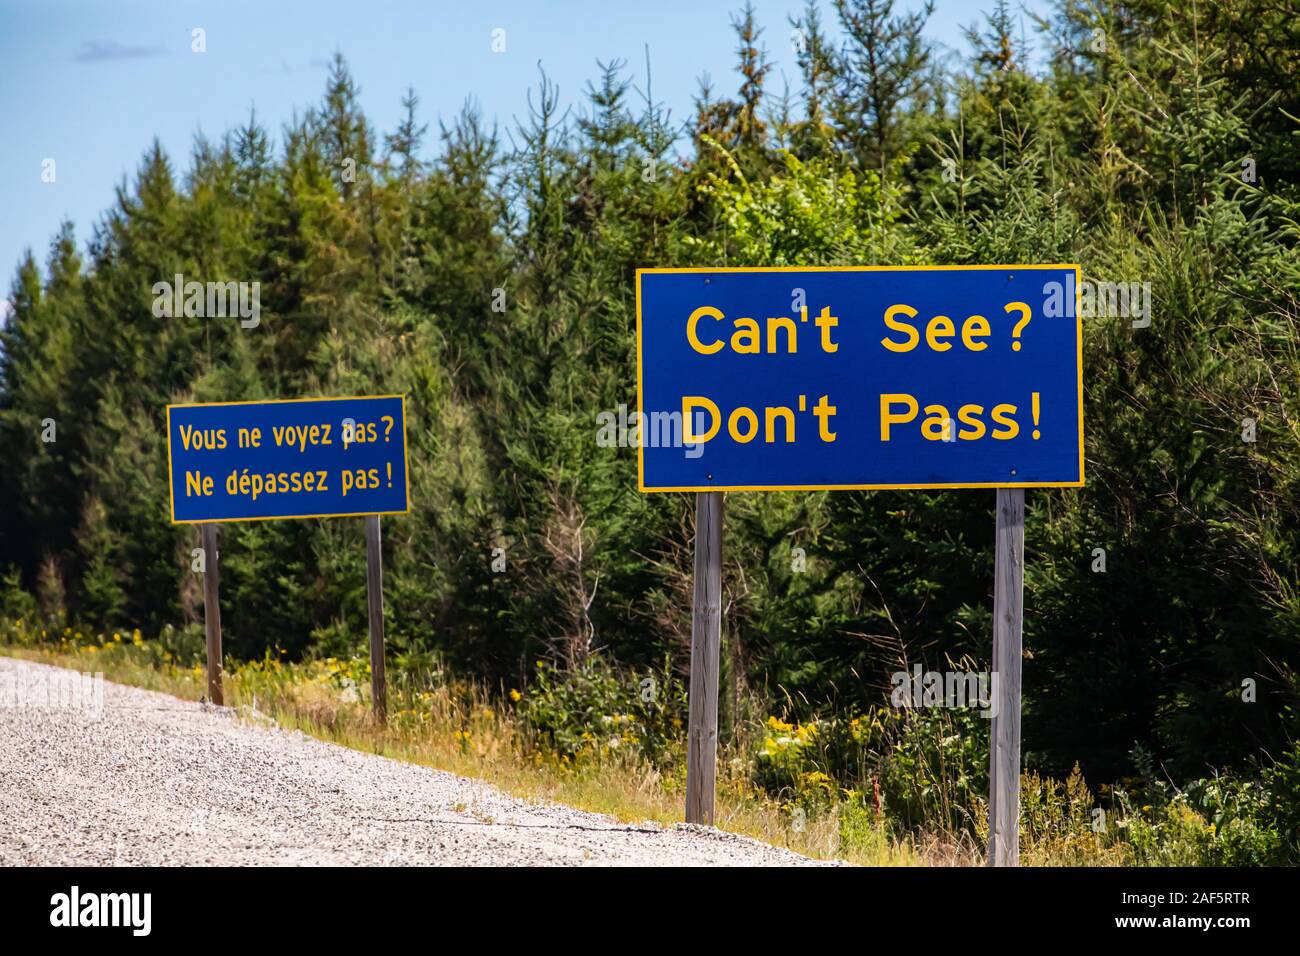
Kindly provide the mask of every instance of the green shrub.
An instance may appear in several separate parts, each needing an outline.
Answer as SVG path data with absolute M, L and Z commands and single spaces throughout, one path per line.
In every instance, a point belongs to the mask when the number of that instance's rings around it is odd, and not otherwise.
M 522 692 L 515 692 L 525 747 L 545 758 L 572 764 L 588 759 L 635 754 L 664 769 L 680 757 L 685 735 L 686 692 L 682 683 L 666 668 L 656 672 L 618 671 L 596 658 L 575 671 L 565 672 L 538 660 L 531 684 Z
M 29 623 L 38 620 L 39 608 L 36 598 L 22 588 L 18 570 L 16 568 L 6 573 L 0 586 L 0 618 L 12 623 L 21 621 Z
M 861 716 L 850 718 L 829 717 L 794 725 L 774 716 L 767 719 L 753 765 L 754 784 L 808 810 L 825 810 L 846 794 L 870 794 L 871 803 L 879 805 L 899 836 L 928 826 L 949 833 L 974 834 L 987 781 L 988 721 L 973 710 L 932 708 L 875 708 Z

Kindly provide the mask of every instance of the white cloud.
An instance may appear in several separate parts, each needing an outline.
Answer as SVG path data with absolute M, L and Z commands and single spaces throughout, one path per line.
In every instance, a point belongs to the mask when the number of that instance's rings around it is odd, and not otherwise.
M 147 46 L 135 44 L 126 44 L 111 40 L 90 40 L 84 42 L 73 58 L 80 62 L 97 62 L 114 60 L 135 59 L 161 55 L 167 51 L 160 45 Z

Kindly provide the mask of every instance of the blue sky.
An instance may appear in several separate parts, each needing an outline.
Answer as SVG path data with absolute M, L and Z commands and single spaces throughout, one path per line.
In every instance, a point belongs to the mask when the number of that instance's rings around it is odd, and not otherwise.
M 321 98 L 328 60 L 336 49 L 344 54 L 361 89 L 362 106 L 381 134 L 395 128 L 405 87 L 414 85 L 425 121 L 452 117 L 469 96 L 504 127 L 527 112 L 526 92 L 536 84 L 539 59 L 569 104 L 580 102 L 586 83 L 597 76 L 596 60 L 624 59 L 638 84 L 644 84 L 645 47 L 649 46 L 654 96 L 671 108 L 673 121 L 687 118 L 699 77 L 707 71 L 719 96 L 735 92 L 732 16 L 744 0 L 549 0 L 384 2 L 272 0 L 0 0 L 0 111 L 10 131 L 0 157 L 0 298 L 6 295 L 22 250 L 32 247 L 41 263 L 60 221 L 71 218 L 83 247 L 93 224 L 113 200 L 113 187 L 134 174 L 143 152 L 157 135 L 180 174 L 187 167 L 193 136 L 200 131 L 214 138 L 246 119 L 252 105 L 278 142 L 280 123 Z M 794 92 L 799 88 L 787 17 L 803 8 L 803 0 L 754 0 L 774 72 L 769 86 L 779 92 L 784 74 Z M 994 0 L 937 0 L 928 33 L 949 50 L 965 50 L 963 27 L 978 22 Z M 191 29 L 205 29 L 207 52 L 191 53 Z M 493 29 L 505 29 L 506 53 L 491 52 Z M 45 159 L 55 159 L 55 183 L 41 181 Z M 824 20 L 834 23 L 830 0 L 822 0 Z M 914 9 L 918 0 L 897 0 L 896 9 Z M 1026 17 L 1025 33 L 1032 40 L 1035 32 Z

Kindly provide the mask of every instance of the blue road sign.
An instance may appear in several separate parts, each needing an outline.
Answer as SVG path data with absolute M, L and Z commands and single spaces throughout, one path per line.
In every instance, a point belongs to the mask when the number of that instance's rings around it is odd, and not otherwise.
M 403 395 L 183 405 L 168 405 L 167 414 L 172 522 L 187 523 L 404 513 L 409 510 L 408 469 Z
M 638 423 L 641 491 L 1022 487 L 1081 486 L 1084 482 L 1082 400 L 1082 335 L 1076 265 L 995 265 L 935 267 L 641 269 L 637 274 Z

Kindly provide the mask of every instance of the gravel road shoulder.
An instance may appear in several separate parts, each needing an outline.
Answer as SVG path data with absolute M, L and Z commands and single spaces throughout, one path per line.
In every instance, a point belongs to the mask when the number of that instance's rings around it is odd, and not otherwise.
M 233 712 L 104 681 L 101 710 L 49 706 L 79 677 L 74 672 L 0 656 L 0 838 L 0 865 L 574 865 L 741 866 L 808 865 L 819 862 L 748 838 L 700 827 L 623 824 L 608 816 L 515 798 L 483 782 L 342 747 L 298 733 L 251 723 Z

